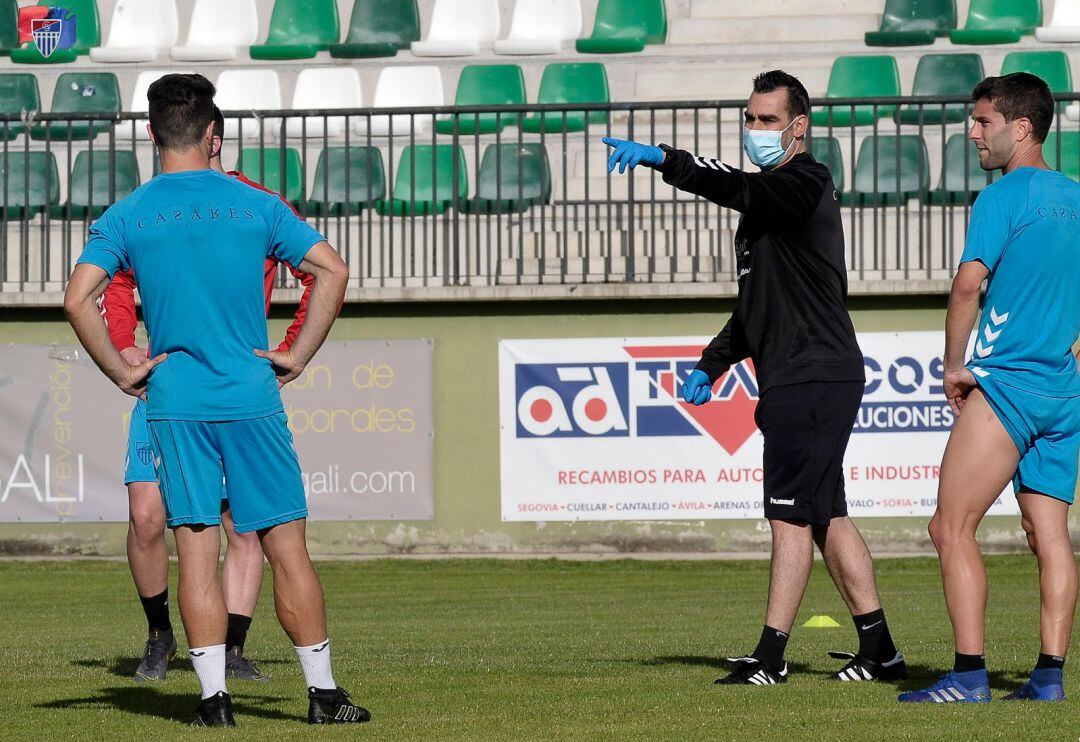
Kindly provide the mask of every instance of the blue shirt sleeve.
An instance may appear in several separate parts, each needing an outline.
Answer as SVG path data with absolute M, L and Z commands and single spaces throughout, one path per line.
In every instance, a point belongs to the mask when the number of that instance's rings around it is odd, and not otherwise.
M 297 216 L 289 206 L 276 197 L 272 197 L 273 208 L 268 217 L 271 232 L 268 247 L 267 256 L 298 267 L 312 246 L 326 239 L 323 235 Z
M 983 263 L 990 272 L 994 271 L 1011 237 L 1012 230 L 1011 205 L 1014 199 L 1002 199 L 998 193 L 1004 185 L 1004 181 L 996 188 L 990 187 L 983 191 L 976 200 L 972 209 L 964 251 L 960 263 L 976 261 Z
M 91 225 L 87 242 L 76 264 L 90 264 L 104 269 L 111 279 L 117 271 L 130 269 L 131 265 L 125 244 L 122 218 L 118 216 L 114 207 L 106 211 L 100 218 Z

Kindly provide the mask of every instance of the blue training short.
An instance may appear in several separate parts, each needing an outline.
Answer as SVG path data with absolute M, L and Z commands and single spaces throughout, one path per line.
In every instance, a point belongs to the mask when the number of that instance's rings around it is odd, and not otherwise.
M 131 413 L 128 428 L 128 438 L 124 480 L 125 485 L 137 482 L 157 482 L 157 477 L 155 471 L 153 449 L 150 437 L 150 433 L 146 418 L 146 404 L 142 399 L 137 399 Z
M 1078 478 L 1078 458 L 1080 454 L 1080 397 L 1064 398 L 1047 396 L 1014 387 L 990 377 L 976 377 L 976 381 L 996 415 L 1010 435 L 1021 456 L 1018 468 L 1013 480 L 1014 491 L 1019 492 L 1023 488 L 1073 504 Z
M 220 524 L 222 479 L 227 481 L 228 499 L 237 532 L 248 532 L 307 517 L 306 500 L 298 460 L 284 412 L 261 418 L 222 422 L 207 422 L 172 420 L 149 421 L 155 451 L 159 458 L 158 472 L 169 527 L 191 524 Z
M 153 444 L 146 416 L 146 404 L 142 399 L 137 399 L 130 416 L 128 431 L 128 442 L 125 466 L 124 484 L 148 482 L 157 483 L 158 477 L 155 469 Z M 223 482 L 221 490 L 222 507 L 227 507 L 227 493 Z

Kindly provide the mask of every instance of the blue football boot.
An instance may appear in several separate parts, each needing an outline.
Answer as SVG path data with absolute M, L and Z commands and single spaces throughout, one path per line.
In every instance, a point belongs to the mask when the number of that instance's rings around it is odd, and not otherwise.
M 1063 684 L 1063 674 L 1060 668 L 1044 668 L 1033 671 L 1029 680 L 1002 699 L 1008 701 L 1021 700 L 1044 701 L 1065 701 L 1065 695 Z
M 900 703 L 989 703 L 991 699 L 988 672 L 984 669 L 963 673 L 949 672 L 933 684 L 923 689 L 902 693 L 897 697 Z

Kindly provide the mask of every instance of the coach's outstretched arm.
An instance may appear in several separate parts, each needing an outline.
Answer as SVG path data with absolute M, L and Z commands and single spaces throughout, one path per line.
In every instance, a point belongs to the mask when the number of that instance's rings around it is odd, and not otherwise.
M 665 145 L 653 146 L 630 141 L 604 137 L 601 142 L 614 148 L 609 158 L 608 168 L 611 173 L 618 167 L 620 174 L 641 164 L 660 171 L 665 182 L 683 191 L 701 196 L 717 204 L 745 213 L 755 213 L 786 224 L 804 223 L 814 213 L 826 188 L 832 189 L 832 183 L 825 171 L 815 169 L 778 167 L 758 173 L 747 173 L 715 159 L 697 156 Z
M 65 293 L 64 306 L 65 313 L 80 342 L 103 373 L 127 394 L 145 399 L 147 378 L 154 367 L 166 359 L 167 354 L 161 354 L 138 365 L 133 365 L 124 359 L 111 340 L 97 304 L 99 298 L 109 284 L 110 276 L 103 268 L 87 263 L 79 263 L 75 268 L 71 276 Z
M 310 274 L 314 279 L 306 318 L 292 346 L 284 351 L 255 349 L 255 354 L 272 362 L 280 388 L 299 376 L 324 342 L 343 303 L 348 280 L 348 268 L 339 255 L 325 240 L 312 246 L 298 267 L 300 271 Z

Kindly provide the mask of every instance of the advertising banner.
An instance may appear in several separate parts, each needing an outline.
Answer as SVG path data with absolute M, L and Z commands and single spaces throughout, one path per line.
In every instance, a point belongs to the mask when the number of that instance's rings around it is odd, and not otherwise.
M 312 520 L 432 519 L 434 497 L 432 420 L 433 348 L 431 340 L 327 342 L 305 372 L 283 390 L 283 402 L 300 460 Z M 123 479 L 128 423 L 134 399 L 116 390 L 78 346 L 0 345 L 0 522 L 127 521 L 127 502 Z
M 680 337 L 543 340 L 507 340 L 500 342 L 501 503 L 504 521 L 762 518 L 762 438 L 753 419 L 759 390 L 751 361 L 740 362 L 715 384 L 713 401 L 697 408 L 681 401 L 681 387 L 709 339 Z M 942 336 L 940 332 L 860 333 L 867 379 L 864 398 L 847 451 L 844 470 L 849 511 L 852 516 L 928 516 L 934 511 L 940 461 L 954 418 L 942 392 Z M 1012 494 L 998 498 L 989 514 L 1018 513 Z

